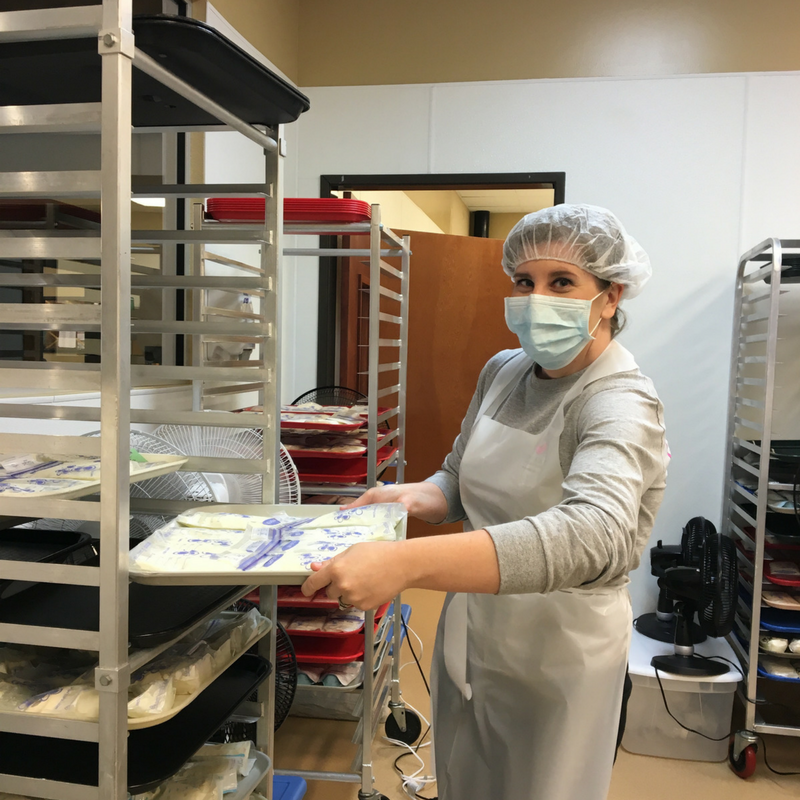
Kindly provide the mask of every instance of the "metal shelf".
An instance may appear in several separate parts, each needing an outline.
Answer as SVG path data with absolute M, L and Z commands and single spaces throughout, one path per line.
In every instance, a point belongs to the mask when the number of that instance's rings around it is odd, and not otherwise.
M 82 786 L 0 774 L 0 792 L 68 800 L 127 800 L 127 693 L 130 670 L 147 662 L 173 643 L 129 654 L 127 622 L 128 590 L 127 549 L 130 502 L 127 468 L 130 424 L 181 424 L 259 429 L 263 432 L 264 456 L 255 459 L 191 458 L 185 469 L 264 474 L 262 502 L 273 503 L 277 495 L 278 432 L 274 423 L 278 407 L 278 264 L 282 246 L 277 210 L 282 202 L 282 157 L 279 153 L 280 126 L 256 127 L 241 120 L 136 48 L 132 36 L 132 0 L 104 0 L 97 6 L 0 13 L 0 42 L 100 37 L 104 95 L 100 103 L 0 107 L 0 135 L 48 134 L 57 148 L 60 134 L 99 132 L 104 145 L 100 170 L 0 173 L 1 198 L 102 197 L 103 221 L 99 229 L 57 230 L 40 226 L 0 230 L 0 258 L 80 261 L 91 266 L 80 274 L 2 274 L 0 286 L 25 288 L 70 287 L 100 289 L 100 303 L 0 304 L 4 327 L 21 331 L 102 332 L 100 364 L 0 361 L 2 384 L 34 391 L 100 393 L 100 407 L 73 407 L 74 396 L 52 405 L 0 402 L 0 418 L 47 420 L 50 430 L 75 431 L 73 423 L 99 422 L 102 436 L 94 440 L 63 436 L 4 434 L 4 447 L 22 446 L 53 452 L 91 450 L 104 464 L 99 497 L 94 500 L 0 497 L 0 527 L 27 518 L 49 517 L 100 522 L 100 568 L 0 562 L 0 575 L 14 569 L 16 578 L 100 587 L 101 605 L 100 629 L 91 632 L 0 623 L 0 641 L 94 650 L 99 654 L 95 678 L 101 701 L 98 723 L 0 714 L 0 731 L 91 742 L 99 744 L 99 787 Z M 265 151 L 264 183 L 196 185 L 178 183 L 175 155 L 166 157 L 162 184 L 131 186 L 131 95 L 133 65 L 258 144 Z M 180 336 L 199 345 L 203 336 L 257 341 L 262 355 L 251 364 L 204 365 L 188 359 L 185 366 L 168 357 L 160 366 L 131 365 L 131 333 L 160 337 L 165 352 L 176 353 Z M 188 412 L 168 408 L 130 409 L 131 388 L 177 383 L 206 384 L 229 405 L 228 392 L 257 392 L 263 414 L 205 411 L 198 401 Z M 211 195 L 265 197 L 267 221 L 254 229 L 181 230 L 188 219 L 178 219 L 176 199 Z M 230 276 L 176 275 L 177 244 L 194 253 L 209 242 L 259 244 L 260 266 L 251 268 L 220 256 L 209 256 L 232 268 Z M 260 298 L 262 319 L 234 315 L 209 321 L 191 312 L 200 293 L 211 290 L 248 292 Z M 258 746 L 267 752 L 243 793 L 265 780 L 271 798 L 274 674 L 259 692 L 264 713 L 259 723 Z M 167 197 L 163 230 L 130 230 L 131 197 Z M 159 290 L 165 300 L 163 319 L 130 320 L 131 287 Z M 161 269 L 131 264 L 131 252 L 161 256 Z M 277 612 L 275 592 L 262 590 L 262 613 L 275 620 Z M 186 299 L 187 319 L 178 321 L 168 311 L 179 291 Z M 275 663 L 274 630 L 258 645 L 263 656 Z
M 768 496 L 770 491 L 791 490 L 791 485 L 769 480 L 770 457 L 775 393 L 778 388 L 775 383 L 780 321 L 783 317 L 780 307 L 783 261 L 787 251 L 800 249 L 800 241 L 768 239 L 742 256 L 737 269 L 728 412 L 727 480 L 723 518 L 726 533 L 741 540 L 753 554 L 752 562 L 737 549 L 737 562 L 752 578 L 752 584 L 740 580 L 752 596 L 752 606 L 748 607 L 740 596 L 735 624 L 746 645 L 734 635 L 727 637 L 744 665 L 745 681 L 741 688 L 745 707 L 745 728 L 749 731 L 800 737 L 800 727 L 765 724 L 755 705 L 760 677 L 757 672 L 760 655 L 759 642 L 767 528 Z M 757 464 L 744 460 L 744 454 L 755 454 L 759 459 Z M 753 540 L 741 528 L 746 524 L 756 532 Z M 767 289 L 756 288 L 752 284 L 767 280 Z M 740 480 L 756 486 L 748 489 L 739 484 Z M 741 507 L 746 502 L 750 511 Z

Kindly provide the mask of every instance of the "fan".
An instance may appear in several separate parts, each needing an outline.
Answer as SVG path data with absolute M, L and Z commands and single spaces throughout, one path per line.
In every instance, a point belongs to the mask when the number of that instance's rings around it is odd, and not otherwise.
M 211 485 L 203 474 L 177 471 L 131 484 L 130 494 L 132 498 L 190 500 L 197 502 L 213 502 L 216 498 Z M 130 446 L 143 453 L 171 455 L 186 455 L 160 437 L 131 429 L 130 436 Z M 157 515 L 136 514 L 131 516 L 130 527 L 130 538 L 142 540 L 173 518 Z
M 346 387 L 338 386 L 327 386 L 313 389 L 301 395 L 293 401 L 292 405 L 299 405 L 304 403 L 313 402 L 323 406 L 342 406 L 351 407 L 355 405 L 361 405 L 367 403 L 367 396 L 355 390 Z
M 208 426 L 164 425 L 155 430 L 155 435 L 172 445 L 182 454 L 199 457 L 211 457 L 261 459 L 263 450 L 263 436 L 258 430 Z M 262 476 L 254 474 L 216 474 L 206 473 L 205 475 L 212 487 L 216 501 L 238 504 L 262 504 Z M 279 467 L 279 504 L 297 504 L 300 500 L 299 477 L 293 460 L 281 445 Z
M 274 667 L 275 681 L 274 730 L 278 730 L 288 716 L 294 699 L 297 685 L 297 663 L 294 649 L 290 638 L 281 624 L 277 623 L 275 628 L 276 638 L 276 655 Z M 256 723 L 249 721 L 230 720 L 212 737 L 212 741 L 225 743 L 251 740 L 256 741 Z M 243 599 L 234 604 L 233 610 L 245 612 L 258 607 L 256 603 Z M 247 699 L 251 702 L 256 702 L 258 693 L 256 692 Z M 250 652 L 257 652 L 257 645 Z
M 710 523 L 706 523 L 709 529 L 704 538 L 700 563 L 693 566 L 678 566 L 667 569 L 661 580 L 675 600 L 675 652 L 671 655 L 654 657 L 650 665 L 666 672 L 695 677 L 706 677 L 724 674 L 730 669 L 727 665 L 695 655 L 691 624 L 696 611 L 702 630 L 710 637 L 725 637 L 733 628 L 737 589 L 737 562 L 735 546 L 730 538 L 718 533 Z
M 695 517 L 686 524 L 682 533 L 681 546 L 666 546 L 659 540 L 657 546 L 651 549 L 651 574 L 658 578 L 659 590 L 657 612 L 640 615 L 636 621 L 636 630 L 652 639 L 670 643 L 675 641 L 675 624 L 674 601 L 662 579 L 668 569 L 680 566 L 697 566 L 701 561 L 703 544 L 707 535 L 714 531 L 714 526 L 702 517 Z M 692 637 L 694 644 L 702 643 L 707 637 L 699 625 L 692 625 Z

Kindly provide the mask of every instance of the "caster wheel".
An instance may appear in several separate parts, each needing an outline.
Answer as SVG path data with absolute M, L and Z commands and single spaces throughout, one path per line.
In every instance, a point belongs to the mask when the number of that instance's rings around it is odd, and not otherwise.
M 749 778 L 755 773 L 757 764 L 757 745 L 749 745 L 744 748 L 739 755 L 738 758 L 734 758 L 733 752 L 734 744 L 734 740 L 732 737 L 729 747 L 728 759 L 732 770 L 739 777 L 743 779 Z
M 393 714 L 390 714 L 385 723 L 385 731 L 388 738 L 397 740 L 410 745 L 414 744 L 420 736 L 422 731 L 422 724 L 418 715 L 412 711 L 405 710 L 406 730 L 402 732 Z

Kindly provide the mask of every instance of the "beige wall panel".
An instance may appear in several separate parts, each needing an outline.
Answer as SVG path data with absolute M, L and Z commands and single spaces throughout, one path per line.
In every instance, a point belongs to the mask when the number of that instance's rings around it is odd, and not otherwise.
M 513 227 L 527 212 L 500 213 L 490 213 L 489 232 L 489 238 L 505 240 L 508 234 Z
M 648 76 L 700 73 L 783 71 L 800 69 L 800 49 L 795 35 L 800 28 L 800 1 L 791 0 L 673 0 L 658 3 L 651 0 L 496 0 L 379 0 L 300 0 L 299 84 L 305 86 L 368 85 L 575 77 Z M 263 5 L 243 0 L 220 0 L 220 10 L 233 16 L 233 7 Z
M 254 46 L 267 58 L 297 84 L 299 76 L 299 62 L 298 47 L 300 16 L 300 5 L 298 0 L 212 0 L 213 7 Z M 193 3 L 193 12 L 199 19 L 205 19 L 205 0 Z

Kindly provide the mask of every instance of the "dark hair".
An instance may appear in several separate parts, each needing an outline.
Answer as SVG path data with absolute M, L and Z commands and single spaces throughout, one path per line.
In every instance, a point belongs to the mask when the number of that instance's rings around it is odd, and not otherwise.
M 612 339 L 616 337 L 625 327 L 627 323 L 627 319 L 623 310 L 618 306 L 613 317 L 610 319 L 611 335 Z M 595 277 L 595 279 L 599 288 L 604 291 L 612 285 L 612 282 Z

